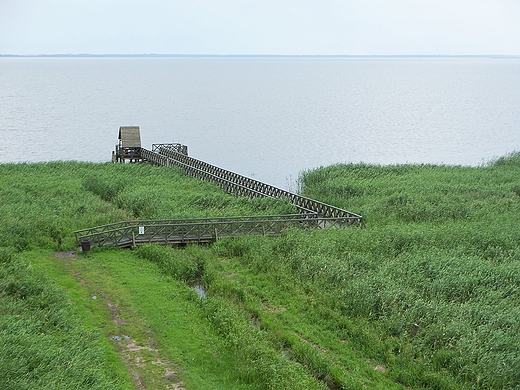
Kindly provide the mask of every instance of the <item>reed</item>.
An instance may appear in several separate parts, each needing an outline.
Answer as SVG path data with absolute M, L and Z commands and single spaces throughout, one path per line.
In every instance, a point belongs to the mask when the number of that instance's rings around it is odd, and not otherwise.
M 92 251 L 87 261 L 73 266 L 107 273 L 106 259 L 121 258 L 112 271 L 117 276 L 125 265 L 138 273 L 139 262 L 145 262 L 167 278 L 190 285 L 204 284 L 207 298 L 201 300 L 194 292 L 181 303 L 201 322 L 192 326 L 212 330 L 205 335 L 209 344 L 219 345 L 223 359 L 233 364 L 231 372 L 222 367 L 222 387 L 263 388 L 307 388 L 354 389 L 359 388 L 512 389 L 520 387 L 520 345 L 516 339 L 520 331 L 520 256 L 518 226 L 520 211 L 520 154 L 514 153 L 481 167 L 418 165 L 381 166 L 362 164 L 340 164 L 303 173 L 300 182 L 303 195 L 364 215 L 366 222 L 364 229 L 286 230 L 282 236 L 227 238 L 210 245 L 179 248 L 144 246 L 135 251 Z M 95 164 L 69 162 L 61 163 L 0 165 L 2 181 L 0 210 L 5 218 L 0 230 L 0 247 L 15 257 L 40 248 L 57 249 L 57 238 L 63 237 L 62 248 L 74 248 L 72 230 L 131 218 L 163 218 L 285 213 L 291 206 L 279 200 L 234 198 L 212 185 L 187 178 L 174 169 L 134 164 Z M 211 388 L 201 375 L 191 382 L 189 374 L 204 370 L 167 347 L 170 359 L 185 362 L 187 383 L 195 383 L 198 388 Z M 142 300 L 151 330 L 161 329 L 161 315 Z M 65 301 L 55 301 L 46 317 L 60 319 L 58 311 Z M 183 334 L 170 338 L 165 330 L 161 345 L 175 345 Z M 160 302 L 161 297 L 146 289 L 146 299 Z M 12 290 L 2 285 L 0 293 L 18 297 Z M 198 346 L 210 356 L 211 346 Z M 185 324 L 174 323 L 175 329 L 184 329 Z M 96 346 L 96 337 L 86 344 Z M 2 264 L 5 276 L 9 266 Z

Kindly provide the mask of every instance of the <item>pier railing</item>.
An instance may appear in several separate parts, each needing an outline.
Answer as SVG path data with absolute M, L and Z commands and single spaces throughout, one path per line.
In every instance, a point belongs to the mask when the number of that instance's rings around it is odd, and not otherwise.
M 170 166 L 176 166 L 180 168 L 188 175 L 207 181 L 215 183 L 228 192 L 240 196 L 260 197 L 261 196 L 286 198 L 303 213 L 316 213 L 323 217 L 338 218 L 348 218 L 351 224 L 362 226 L 363 222 L 362 216 L 353 213 L 318 201 L 295 194 L 247 177 L 234 173 L 178 152 L 173 148 L 163 145 L 157 147 L 153 145 L 154 153 L 142 148 L 141 155 L 148 161 L 157 165 Z
M 287 229 L 294 228 L 303 229 L 333 226 L 339 227 L 351 225 L 363 227 L 363 219 L 360 215 L 311 199 L 295 194 L 223 169 L 188 156 L 186 146 L 179 144 L 154 144 L 151 151 L 143 148 L 139 149 L 141 158 L 156 165 L 178 167 L 190 176 L 215 183 L 228 192 L 238 196 L 286 198 L 296 207 L 300 214 L 295 214 L 272 216 L 249 216 L 209 218 L 158 220 L 124 221 L 81 230 L 75 232 L 77 246 L 81 245 L 83 250 L 88 250 L 92 246 L 112 245 L 122 247 L 133 247 L 145 243 L 182 244 L 192 242 L 211 242 L 223 237 L 233 237 L 247 235 L 277 235 Z
M 351 224 L 348 217 L 323 218 L 314 213 L 312 214 L 297 214 L 270 216 L 248 216 L 213 218 L 126 221 L 80 230 L 75 232 L 77 246 L 88 244 L 87 251 L 92 246 L 105 246 L 134 247 L 140 244 L 149 243 L 158 243 L 170 245 L 190 243 L 196 243 L 213 242 L 222 237 L 235 237 L 247 235 L 279 235 L 285 230 L 293 228 L 301 229 L 322 228 L 333 226 L 339 227 Z
M 176 152 L 187 156 L 188 154 L 188 147 L 185 145 L 178 143 L 162 143 L 160 144 L 152 144 L 152 152 L 156 152 L 158 153 L 161 148 L 166 148 L 170 150 L 176 151 Z

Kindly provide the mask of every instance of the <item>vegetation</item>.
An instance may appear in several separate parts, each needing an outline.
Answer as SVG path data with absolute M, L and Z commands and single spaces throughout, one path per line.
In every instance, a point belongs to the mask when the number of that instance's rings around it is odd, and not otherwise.
M 76 249 L 72 231 L 119 221 L 137 219 L 197 218 L 197 217 L 294 213 L 295 209 L 287 202 L 266 198 L 238 198 L 221 191 L 214 185 L 190 178 L 175 169 L 166 169 L 143 164 L 98 164 L 71 162 L 52 162 L 37 164 L 10 164 L 0 165 L 0 172 L 2 179 L 0 212 L 3 219 L 0 229 L 0 246 L 14 247 L 18 251 L 40 248 L 55 248 L 59 238 L 62 238 L 62 249 Z
M 46 163 L 0 165 L 2 179 L 0 211 L 5 218 L 0 230 L 1 263 L 0 268 L 0 346 L 11 345 L 0 349 L 0 378 L 8 378 L 8 388 L 96 388 L 100 382 L 119 388 L 137 387 L 158 388 L 174 381 L 185 388 L 310 389 L 412 388 L 417 389 L 520 389 L 520 255 L 518 221 L 520 213 L 520 154 L 511 154 L 479 168 L 424 165 L 381 166 L 360 164 L 337 165 L 303 173 L 301 180 L 301 194 L 366 216 L 366 228 L 330 229 L 310 231 L 287 230 L 281 237 L 250 237 L 223 239 L 213 245 L 173 248 L 147 245 L 135 251 L 94 249 L 86 256 L 76 255 L 69 260 L 57 261 L 53 254 L 62 238 L 61 250 L 74 250 L 73 230 L 121 220 L 135 219 L 290 213 L 291 205 L 277 200 L 235 198 L 208 184 L 183 176 L 174 169 L 135 164 Z M 141 352 L 129 352 L 109 338 L 129 334 Z M 71 344 L 64 359 L 47 359 L 60 354 L 61 343 Z M 192 286 L 203 285 L 207 296 L 200 298 Z M 40 369 L 50 373 L 44 378 L 37 377 Z M 130 363 L 138 359 L 147 369 Z M 93 301 L 92 294 L 104 297 Z
M 128 387 L 129 380 L 119 364 L 108 364 L 115 359 L 114 353 L 104 346 L 99 333 L 96 329 L 84 325 L 63 290 L 54 285 L 43 273 L 35 271 L 10 250 L 1 247 L 0 252 L 0 374 L 2 389 L 47 389 L 70 388 L 113 389 Z

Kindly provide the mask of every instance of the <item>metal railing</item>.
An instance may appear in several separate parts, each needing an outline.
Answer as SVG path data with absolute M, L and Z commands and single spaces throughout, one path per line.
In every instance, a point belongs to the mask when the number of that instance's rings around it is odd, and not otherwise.
M 185 145 L 178 143 L 163 143 L 159 144 L 152 144 L 152 152 L 157 152 L 162 148 L 167 148 L 167 149 L 176 151 L 176 152 L 187 156 L 188 154 L 188 147 Z

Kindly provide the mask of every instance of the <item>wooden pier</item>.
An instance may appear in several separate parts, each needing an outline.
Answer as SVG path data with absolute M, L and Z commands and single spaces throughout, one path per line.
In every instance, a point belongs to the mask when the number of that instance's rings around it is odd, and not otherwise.
M 288 228 L 297 228 L 301 229 L 352 226 L 363 227 L 363 217 L 345 210 L 305 197 L 301 196 L 220 168 L 188 156 L 187 146 L 176 143 L 170 144 L 154 144 L 151 151 L 141 147 L 134 148 L 133 155 L 139 156 L 139 160 L 166 167 L 178 167 L 190 176 L 216 184 L 229 193 L 239 196 L 258 197 L 279 197 L 287 199 L 297 208 L 299 214 L 271 216 L 243 216 L 222 218 L 128 221 L 100 226 L 75 232 L 77 245 L 81 245 L 83 250 L 89 250 L 91 246 L 101 246 L 110 245 L 122 247 L 133 247 L 145 243 L 158 243 L 172 245 L 194 242 L 201 243 L 217 241 L 220 237 L 234 237 L 246 235 L 277 235 Z M 129 155 L 117 158 L 123 162 Z M 120 139 L 123 134 L 120 128 Z
M 167 144 L 163 144 L 159 147 L 152 145 L 153 152 L 142 148 L 141 153 L 144 159 L 153 164 L 165 166 L 175 166 L 182 169 L 187 175 L 217 184 L 224 190 L 237 196 L 286 198 L 303 213 L 316 213 L 321 216 L 326 217 L 341 217 L 348 218 L 352 225 L 361 225 L 363 221 L 362 216 L 318 201 L 295 194 L 261 182 L 212 165 L 184 154 L 178 152 Z

